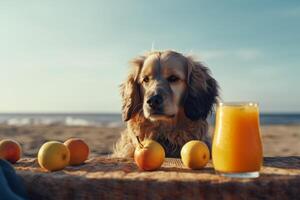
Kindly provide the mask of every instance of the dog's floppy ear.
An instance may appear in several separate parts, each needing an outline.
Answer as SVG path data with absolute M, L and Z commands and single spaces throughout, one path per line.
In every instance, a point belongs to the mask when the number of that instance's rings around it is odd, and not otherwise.
M 187 61 L 188 72 L 188 88 L 186 97 L 184 103 L 184 107 L 185 115 L 190 119 L 194 121 L 201 119 L 205 120 L 210 112 L 212 111 L 214 103 L 216 103 L 218 95 L 218 84 L 215 79 L 210 76 L 210 70 L 199 62 L 195 61 L 192 57 L 186 57 Z
M 140 87 L 138 83 L 138 76 L 143 65 L 145 59 L 146 58 L 142 56 L 132 60 L 130 63 L 131 65 L 131 70 L 128 75 L 126 80 L 120 85 L 122 100 L 122 117 L 124 121 L 128 121 L 132 116 L 142 108 L 142 98 L 140 94 Z

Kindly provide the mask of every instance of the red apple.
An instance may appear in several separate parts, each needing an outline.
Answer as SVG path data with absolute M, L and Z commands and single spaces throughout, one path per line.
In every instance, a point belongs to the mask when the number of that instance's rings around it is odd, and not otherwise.
M 83 140 L 79 138 L 71 138 L 64 142 L 64 143 L 68 148 L 70 152 L 70 159 L 69 164 L 72 165 L 79 165 L 83 163 L 88 159 L 89 153 L 89 148 L 86 142 Z
M 16 141 L 11 139 L 5 139 L 0 141 L 0 158 L 4 159 L 12 163 L 13 164 L 17 162 L 20 159 L 21 155 L 21 148 L 20 144 Z
M 145 170 L 149 171 L 158 169 L 162 164 L 164 160 L 165 156 L 165 152 L 163 147 L 157 142 L 153 140 L 149 139 L 145 139 L 145 140 L 141 142 L 137 136 L 138 142 L 138 143 L 139 143 L 135 150 L 134 155 L 134 159 L 137 165 L 141 170 Z

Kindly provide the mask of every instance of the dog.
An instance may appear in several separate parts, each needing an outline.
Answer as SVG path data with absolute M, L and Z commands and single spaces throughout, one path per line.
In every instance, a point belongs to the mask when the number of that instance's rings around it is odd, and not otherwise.
M 147 138 L 155 140 L 164 147 L 167 157 L 180 157 L 180 151 L 182 146 L 187 142 L 191 140 L 201 140 L 210 145 L 210 139 L 208 135 L 208 127 L 207 118 L 213 109 L 214 105 L 218 100 L 219 92 L 219 87 L 217 82 L 211 75 L 210 70 L 201 63 L 189 56 L 170 50 L 164 51 L 152 51 L 136 58 L 131 61 L 131 69 L 126 80 L 120 85 L 122 100 L 122 118 L 127 124 L 126 130 L 121 133 L 121 136 L 115 145 L 113 155 L 115 157 L 133 157 L 135 148 L 138 144 L 137 135 L 141 141 Z

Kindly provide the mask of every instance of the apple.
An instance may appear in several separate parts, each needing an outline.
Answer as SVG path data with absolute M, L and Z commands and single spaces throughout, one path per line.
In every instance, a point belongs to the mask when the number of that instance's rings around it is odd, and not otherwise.
M 8 161 L 13 164 L 17 162 L 20 159 L 21 155 L 21 148 L 20 144 L 16 141 L 11 139 L 5 139 L 0 141 L 0 158 L 4 159 Z
M 63 143 L 55 141 L 51 141 L 44 143 L 39 150 L 38 155 L 38 162 L 41 167 L 50 171 L 54 171 L 63 169 L 64 168 L 69 164 L 70 156 L 70 152 L 68 148 Z
M 134 159 L 138 167 L 142 170 L 150 171 L 153 170 L 158 169 L 162 164 L 164 162 L 165 154 L 164 148 L 157 142 L 153 140 L 149 139 L 146 139 L 141 142 L 137 136 L 138 144 L 138 145 L 135 150 L 134 155 Z
M 193 140 L 188 142 L 182 147 L 181 152 L 181 159 L 184 165 L 189 168 L 194 169 L 200 169 L 204 167 L 208 162 L 210 158 L 210 154 L 209 149 L 205 143 L 201 141 L 197 140 Z
M 89 154 L 89 148 L 87 144 L 82 139 L 78 138 L 71 138 L 64 142 L 64 143 L 68 148 L 70 152 L 70 159 L 69 164 L 72 165 L 79 165 L 83 163 L 88 158 Z

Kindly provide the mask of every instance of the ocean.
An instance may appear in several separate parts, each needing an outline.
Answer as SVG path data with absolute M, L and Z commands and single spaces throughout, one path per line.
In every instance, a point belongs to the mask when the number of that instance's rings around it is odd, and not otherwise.
M 19 126 L 28 125 L 57 125 L 55 124 L 70 126 L 94 126 L 111 127 L 115 127 L 122 126 L 123 124 L 120 114 L 93 113 L 4 113 L 0 114 L 0 124 Z M 260 121 L 261 125 L 288 124 L 300 124 L 300 114 L 264 114 L 264 113 L 260 115 Z M 214 115 L 211 115 L 208 120 L 210 124 L 214 124 Z

